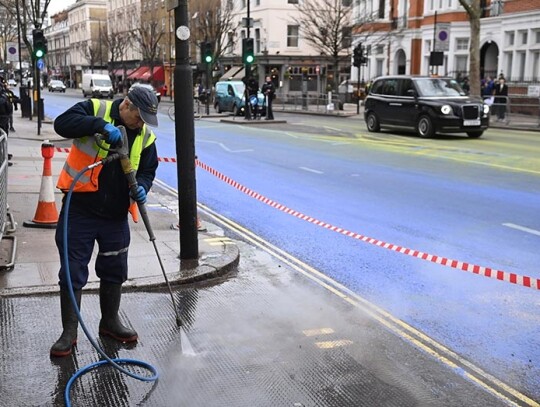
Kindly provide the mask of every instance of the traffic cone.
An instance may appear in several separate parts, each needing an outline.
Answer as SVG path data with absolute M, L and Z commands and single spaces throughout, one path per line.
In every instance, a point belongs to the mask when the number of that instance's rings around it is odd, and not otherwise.
M 31 221 L 24 221 L 22 226 L 40 228 L 47 228 L 51 229 L 56 228 L 58 220 L 58 214 L 54 194 L 54 188 L 52 176 L 52 159 L 54 155 L 54 145 L 48 141 L 45 141 L 41 146 L 41 152 L 44 159 L 42 178 L 38 204 L 34 217 Z

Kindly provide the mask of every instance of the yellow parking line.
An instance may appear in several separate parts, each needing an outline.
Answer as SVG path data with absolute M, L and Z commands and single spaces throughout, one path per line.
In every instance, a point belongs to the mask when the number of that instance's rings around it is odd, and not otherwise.
M 319 328 L 321 329 L 316 329 L 306 330 L 302 331 L 304 335 L 308 337 L 320 335 L 325 335 L 334 333 L 334 330 L 331 328 Z
M 329 349 L 346 346 L 353 344 L 353 342 L 349 340 L 336 340 L 334 341 L 330 341 L 316 342 L 315 344 L 318 348 L 323 349 Z

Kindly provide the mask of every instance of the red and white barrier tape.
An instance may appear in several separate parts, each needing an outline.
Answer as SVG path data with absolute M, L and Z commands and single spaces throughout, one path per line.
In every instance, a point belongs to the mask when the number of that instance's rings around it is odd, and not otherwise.
M 540 290 L 540 279 L 476 265 L 422 252 L 385 242 L 338 227 L 332 225 L 296 211 L 266 197 L 242 185 L 209 166 L 199 160 L 195 160 L 197 166 L 215 176 L 219 179 L 251 197 L 283 212 L 324 228 L 361 241 L 403 254 L 452 268 L 494 279 L 539 290 Z M 161 157 L 157 160 L 164 162 L 177 162 L 176 158 L 165 158 Z M 60 152 L 69 152 L 69 148 L 55 148 Z

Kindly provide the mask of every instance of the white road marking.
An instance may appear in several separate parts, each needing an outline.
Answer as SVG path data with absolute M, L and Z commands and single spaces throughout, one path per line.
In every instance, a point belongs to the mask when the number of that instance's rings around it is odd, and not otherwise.
M 511 223 L 503 223 L 503 227 L 504 226 L 518 230 L 535 235 L 540 236 L 540 231 L 529 228 Z
M 313 169 L 306 167 L 298 167 L 301 169 L 305 171 L 306 171 L 318 174 L 323 174 L 323 172 L 318 170 Z
M 217 144 L 225 150 L 225 151 L 233 153 L 239 153 L 250 152 L 255 151 L 252 149 L 247 149 L 233 150 L 229 148 L 224 144 L 223 143 L 210 140 L 198 140 L 201 142 Z

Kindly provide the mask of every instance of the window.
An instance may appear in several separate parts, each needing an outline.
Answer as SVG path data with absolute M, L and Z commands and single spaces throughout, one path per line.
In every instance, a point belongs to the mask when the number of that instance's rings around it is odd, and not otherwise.
M 468 72 L 467 56 L 465 55 L 461 55 L 463 56 L 456 56 L 455 59 L 455 71 L 460 72 Z
M 298 0 L 288 0 L 288 4 L 298 4 Z
M 383 18 L 385 17 L 385 6 L 386 0 L 379 0 L 378 18 L 382 19 Z
M 456 51 L 465 51 L 469 49 L 469 42 L 468 38 L 457 38 L 456 41 Z
M 256 29 L 255 30 L 255 40 L 254 38 L 255 45 L 254 50 L 256 54 L 260 54 L 261 52 L 261 46 L 260 29 L 258 28 Z
M 540 31 L 535 31 L 535 43 L 538 44 L 540 43 Z
M 288 25 L 287 28 L 287 47 L 298 47 L 299 39 L 299 26 L 297 25 Z
M 505 33 L 506 41 L 507 46 L 513 46 L 514 44 L 514 40 L 515 36 L 514 32 L 507 32 Z
M 522 33 L 521 31 L 521 44 L 523 45 L 527 45 L 528 39 L 528 33 L 527 31 L 523 31 Z

